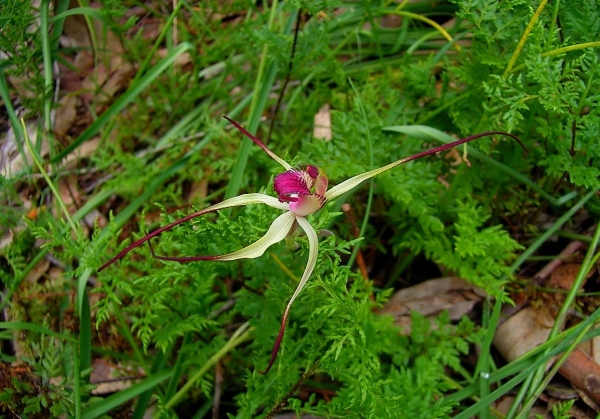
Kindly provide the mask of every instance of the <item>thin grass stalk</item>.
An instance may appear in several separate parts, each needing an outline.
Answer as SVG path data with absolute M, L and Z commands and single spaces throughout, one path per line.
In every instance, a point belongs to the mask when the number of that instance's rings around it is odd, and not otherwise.
M 56 187 L 41 164 L 41 157 L 35 147 L 33 147 L 27 134 L 25 123 L 23 119 L 21 121 L 21 125 L 25 134 L 25 143 L 27 148 L 30 153 L 34 163 L 46 181 L 62 211 L 64 216 L 76 237 L 79 237 L 79 230 L 72 218 L 61 196 Z
M 79 349 L 77 344 L 74 344 L 72 349 L 73 355 L 73 393 L 75 408 L 75 418 L 82 418 L 82 406 L 81 383 L 81 373 L 79 359 Z
M 358 106 L 363 118 L 365 124 L 367 141 L 367 152 L 369 156 L 369 170 L 373 170 L 374 168 L 373 146 L 366 111 L 364 107 L 359 93 L 351 80 L 348 80 L 355 94 Z M 369 189 L 365 212 L 359 232 L 359 237 L 364 237 L 366 230 L 368 226 L 368 222 L 372 206 L 374 193 L 373 181 L 369 180 Z M 354 247 L 350 256 L 347 266 L 351 267 L 352 266 L 361 247 L 361 243 L 357 243 Z
M 172 374 L 172 370 L 168 369 L 160 372 L 139 382 L 124 390 L 118 392 L 93 405 L 81 410 L 81 415 L 76 417 L 83 419 L 94 419 L 105 414 L 112 409 L 142 394 L 146 391 L 153 389 L 163 381 L 169 378 Z
M 155 57 L 156 52 L 161 45 L 163 45 L 163 41 L 167 35 L 169 30 L 174 23 L 177 16 L 182 6 L 183 2 L 181 2 L 175 7 L 173 11 L 169 16 L 152 47 L 148 53 L 144 55 L 146 57 L 140 66 L 139 69 L 134 78 L 131 82 L 132 85 L 137 82 L 145 73 L 150 63 Z
M 588 193 L 562 216 L 547 230 L 536 239 L 515 261 L 510 267 L 510 272 L 513 273 L 531 256 L 554 234 L 568 221 L 600 190 L 600 188 L 596 188 Z
M 43 111 L 44 127 L 45 133 L 49 135 L 52 129 L 51 113 L 52 103 L 53 69 L 52 71 L 53 63 L 50 52 L 50 35 L 49 20 L 49 0 L 42 0 L 40 12 L 40 31 L 42 46 L 43 72 L 44 82 L 44 102 Z M 52 157 L 54 153 L 54 144 L 50 143 L 50 156 Z
M 592 41 L 594 42 L 589 42 L 577 44 L 572 45 L 555 49 L 541 54 L 540 57 L 544 58 L 556 55 L 564 54 L 569 52 L 586 49 L 596 48 L 600 48 L 600 41 Z M 512 73 L 522 70 L 526 68 L 526 64 L 520 64 L 513 68 Z
M 587 276 L 594 265 L 592 261 L 598 257 L 593 256 L 600 241 L 600 225 L 597 225 L 595 233 L 580 269 L 570 290 L 565 299 L 548 337 L 548 340 L 555 338 L 563 327 L 566 319 L 567 314 L 573 303 Z M 518 417 L 520 417 L 530 408 L 541 393 L 544 388 L 542 384 L 549 381 L 554 374 L 552 373 L 547 374 L 546 379 L 543 378 L 546 369 L 542 366 L 536 373 L 527 398 L 521 413 Z M 552 368 L 556 367 L 555 373 L 562 363 L 559 362 Z M 564 354 L 561 360 L 567 359 Z M 576 349 L 574 345 L 569 350 Z
M 529 35 L 533 28 L 545 6 L 548 0 L 542 0 L 529 23 L 517 45 L 517 46 L 503 74 L 504 79 L 508 77 L 522 50 Z
M 588 200 L 591 199 L 600 188 L 597 188 L 586 195 L 575 205 L 560 218 L 525 250 L 510 267 L 510 272 L 515 272 L 538 248 L 542 246 L 554 232 L 558 230 L 579 211 Z M 539 370 L 535 372 L 536 378 L 529 383 L 536 385 L 540 383 L 544 372 L 542 365 Z M 534 389 L 529 385 L 523 385 L 519 392 L 519 397 L 522 392 L 530 397 Z
M 120 333 L 130 345 L 134 353 L 134 357 L 139 363 L 142 368 L 147 375 L 150 375 L 151 372 L 145 359 L 142 351 L 133 336 L 121 309 L 122 308 L 118 306 L 114 308 L 114 314 L 118 323 L 116 326 Z
M 268 72 L 268 76 L 263 81 L 263 77 L 267 63 L 269 47 L 265 44 L 262 51 L 257 74 L 249 111 L 248 123 L 246 129 L 252 134 L 256 133 L 259 123 L 261 114 L 266 104 L 266 100 L 272 87 L 277 69 L 276 64 L 272 63 Z M 250 152 L 252 143 L 248 138 L 244 138 L 239 149 L 236 160 L 233 167 L 231 176 L 225 194 L 225 200 L 239 194 L 245 169 Z M 276 13 L 278 8 L 278 0 L 274 0 L 271 6 L 268 28 L 272 32 Z M 230 213 L 229 209 L 226 213 Z
M 493 380 L 504 378 L 518 372 L 518 374 L 485 397 L 456 416 L 455 419 L 466 419 L 471 417 L 479 412 L 483 406 L 488 406 L 512 389 L 527 379 L 538 367 L 545 365 L 553 357 L 565 351 L 574 340 L 583 330 L 600 319 L 600 310 L 598 310 L 579 325 L 569 330 L 569 333 L 562 333 L 560 337 L 537 348 L 494 373 L 491 378 Z M 467 387 L 459 392 L 462 398 L 454 397 L 447 397 L 448 401 L 453 401 L 462 400 L 463 395 L 470 394 L 478 387 L 474 384 Z M 600 335 L 600 330 L 590 330 L 582 340 L 587 340 Z M 549 352 L 545 354 L 543 352 L 550 348 Z
M 512 405 L 506 415 L 505 419 L 513 418 L 517 413 L 520 406 L 525 396 L 526 389 L 531 387 L 531 384 L 534 376 L 532 374 L 525 379 L 514 400 Z
M 489 360 L 490 356 L 490 350 L 495 332 L 499 321 L 503 299 L 500 295 L 497 295 L 495 303 L 491 315 L 485 325 L 486 331 L 485 337 L 480 346 L 480 354 L 475 370 L 474 377 L 479 377 L 480 381 L 479 386 L 479 398 L 483 399 L 489 395 L 490 391 L 490 377 L 491 375 L 489 370 L 490 366 Z M 483 417 L 489 417 L 489 408 L 486 406 L 478 413 Z M 490 300 L 486 300 L 486 307 L 489 307 Z
M 181 400 L 182 398 L 204 374 L 230 351 L 249 338 L 254 329 L 246 322 L 235 331 L 227 343 L 204 364 L 186 383 L 165 405 L 165 409 L 170 409 L 177 405 Z
M 132 419 L 143 419 L 148 407 L 155 389 L 151 388 L 142 393 L 138 398 L 132 415 Z M 176 344 L 175 340 L 165 352 L 159 351 L 155 357 L 149 375 L 153 375 L 157 374 L 161 371 L 163 371 L 173 352 L 173 348 Z M 174 367 L 169 383 L 170 384 L 175 378 L 177 381 L 179 376 L 176 372 L 176 367 Z M 156 392 L 160 394 L 160 387 L 156 387 Z
M 53 337 L 57 339 L 66 341 L 73 344 L 77 344 L 79 340 L 72 336 L 62 333 L 56 332 L 52 330 L 34 323 L 24 322 L 16 321 L 18 322 L 0 322 L 0 329 L 4 330 L 27 331 Z
M 92 358 L 91 354 L 92 350 L 92 336 L 91 311 L 88 294 L 85 292 L 83 298 L 82 310 L 79 320 L 79 337 L 78 354 L 80 375 L 75 377 L 77 381 L 81 380 L 87 387 L 90 383 L 90 376 L 92 365 Z M 87 401 L 87 397 L 81 399 L 85 402 Z
M 194 47 L 188 43 L 182 43 L 171 51 L 144 75 L 135 83 L 130 85 L 127 91 L 122 95 L 105 111 L 82 133 L 71 143 L 51 160 L 50 163 L 54 163 L 58 162 L 79 147 L 82 143 L 91 139 L 108 123 L 120 112 L 145 90 L 148 86 L 182 54 L 187 51 L 193 51 Z

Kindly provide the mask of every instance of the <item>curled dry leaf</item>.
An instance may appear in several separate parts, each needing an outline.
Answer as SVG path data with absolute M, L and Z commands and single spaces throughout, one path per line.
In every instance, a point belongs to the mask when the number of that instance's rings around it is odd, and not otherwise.
M 411 322 L 410 313 L 413 310 L 425 316 L 433 317 L 446 309 L 451 320 L 457 320 L 471 311 L 475 304 L 479 302 L 484 294 L 483 291 L 458 277 L 445 277 L 429 280 L 415 286 L 403 289 L 395 293 L 380 311 L 381 314 L 390 314 L 394 317 L 396 325 L 402 328 L 403 334 L 409 334 Z

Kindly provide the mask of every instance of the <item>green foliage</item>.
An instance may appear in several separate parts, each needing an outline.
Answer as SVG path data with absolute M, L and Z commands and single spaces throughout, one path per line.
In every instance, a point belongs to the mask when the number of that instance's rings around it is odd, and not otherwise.
M 87 405 L 106 415 L 114 398 L 90 398 L 85 371 L 77 371 L 73 363 L 90 349 L 69 339 L 78 329 L 68 322 L 95 319 L 93 358 L 101 355 L 151 376 L 169 370 L 173 374 L 138 398 L 125 391 L 117 393 L 123 407 L 132 402 L 138 418 L 152 400 L 163 417 L 183 417 L 198 405 L 210 406 L 217 388 L 222 390 L 221 414 L 242 418 L 269 417 L 284 410 L 326 417 L 449 417 L 462 408 L 466 397 L 482 397 L 469 389 L 480 382 L 461 361 L 475 346 L 484 347 L 485 331 L 466 317 L 453 325 L 446 312 L 433 319 L 412 312 L 411 335 L 401 335 L 391 318 L 378 312 L 395 290 L 420 276 L 420 266 L 410 261 L 427 259 L 443 275 L 458 275 L 499 298 L 518 266 L 509 266 L 568 206 L 558 198 L 599 187 L 600 67 L 597 47 L 582 47 L 600 27 L 597 3 L 577 0 L 544 9 L 518 50 L 539 2 L 470 0 L 446 2 L 330 2 L 297 0 L 280 4 L 243 1 L 194 3 L 181 0 L 175 26 L 162 25 L 169 13 L 148 5 L 146 19 L 126 18 L 130 2 L 104 1 L 98 12 L 123 43 L 128 58 L 143 77 L 174 41 L 192 44 L 185 65 L 173 64 L 97 130 L 102 145 L 89 157 L 77 162 L 79 206 L 76 231 L 63 219 L 55 198 L 36 174 L 2 179 L 0 231 L 13 237 L 0 252 L 0 279 L 8 297 L 2 306 L 14 320 L 65 334 L 50 338 L 43 331 L 27 332 L 26 355 L 20 357 L 31 369 L 33 381 L 12 380 L 0 395 L 1 408 L 27 415 L 75 416 Z M 273 151 L 295 164 L 314 164 L 326 170 L 331 186 L 355 175 L 436 146 L 439 142 L 381 132 L 388 126 L 425 124 L 456 136 L 495 130 L 515 132 L 530 149 L 526 154 L 516 143 L 497 136 L 479 139 L 468 146 L 411 162 L 384 173 L 308 218 L 321 233 L 316 269 L 291 311 L 278 359 L 268 375 L 258 374 L 268 362 L 284 310 L 306 265 L 309 241 L 300 234 L 294 250 L 277 243 L 258 259 L 229 262 L 174 263 L 153 259 L 149 249 L 142 245 L 105 271 L 94 273 L 109 257 L 152 230 L 221 199 L 238 162 L 241 134 L 224 128 L 223 113 L 241 122 L 263 118 L 256 133 Z M 198 217 L 151 240 L 156 254 L 172 256 L 215 255 L 238 250 L 263 236 L 278 212 L 262 204 Z M 0 33 L 0 50 L 10 53 L 0 68 L 9 76 L 26 76 L 30 92 L 24 94 L 14 82 L 3 95 L 37 115 L 48 96 L 43 89 L 41 35 L 35 24 L 36 13 L 27 2 L 7 1 L 0 6 L 1 22 L 17 29 Z M 274 197 L 273 178 L 282 169 L 254 145 L 239 186 L 245 192 L 261 191 Z M 346 264 L 356 246 L 375 250 L 391 262 L 395 276 L 365 280 Z M 333 140 L 312 140 L 313 116 L 325 103 L 331 106 Z M 31 284 L 21 282 L 45 255 L 60 279 Z M 360 223 L 365 220 L 365 237 L 355 241 L 351 223 L 339 210 L 340 203 L 349 202 Z M 74 172 L 61 161 L 45 166 L 56 184 Z M 22 198 L 47 207 L 31 220 L 22 220 Z M 253 329 L 234 347 L 227 347 L 235 330 L 248 321 Z M 84 317 L 85 290 L 94 296 L 94 317 Z M 124 342 L 100 342 L 102 332 L 122 334 Z M 444 32 L 414 15 L 439 22 L 457 43 L 448 43 Z M 59 49 L 51 57 L 69 61 L 76 51 Z M 160 22 L 160 37 L 154 37 L 145 22 Z M 581 234 L 585 213 L 568 227 Z M 556 406 L 555 417 L 566 417 L 569 405 Z M 461 399 L 449 399 L 459 387 L 466 389 Z M 597 198 L 587 205 L 592 214 L 598 212 Z M 293 32 L 297 18 L 301 18 L 296 41 Z
M 4 258 L 5 264 L 0 265 L 0 280 L 9 287 L 11 288 L 17 285 L 16 278 L 22 276 L 26 269 L 30 258 L 30 252 L 32 248 L 33 238 L 29 231 L 23 231 L 19 232 L 13 233 L 13 245 L 1 250 L 0 253 Z
M 36 11 L 27 2 L 13 1 L 2 1 L 0 5 L 0 28 L 10 28 L 10 30 L 3 30 L 0 39 L 0 49 L 3 53 L 0 68 L 7 74 L 22 93 L 21 97 L 26 105 L 34 112 L 40 112 L 42 104 L 46 94 L 42 74 L 39 69 L 42 62 L 41 49 L 41 34 L 39 30 L 39 21 L 36 21 Z
M 575 187 L 591 188 L 599 185 L 600 172 L 596 164 L 599 152 L 597 134 L 600 130 L 600 119 L 596 113 L 590 111 L 598 106 L 600 82 L 598 54 L 593 48 L 579 49 L 560 53 L 558 49 L 589 41 L 583 32 L 586 27 L 593 28 L 597 26 L 600 18 L 590 3 L 583 1 L 560 3 L 557 14 L 566 21 L 559 33 L 550 31 L 556 28 L 548 11 L 544 11 L 528 38 L 515 66 L 507 75 L 506 70 L 514 51 L 515 43 L 532 16 L 528 2 L 488 2 L 458 1 L 463 9 L 461 15 L 473 23 L 476 29 L 475 34 L 482 39 L 462 56 L 462 65 L 451 70 L 461 82 L 467 83 L 472 88 L 468 101 L 462 101 L 452 106 L 453 119 L 465 134 L 488 129 L 503 129 L 526 136 L 535 136 L 538 146 L 532 150 L 533 161 L 556 185 L 565 174 Z M 470 115 L 479 115 L 473 118 L 464 117 Z M 582 18 L 586 10 L 589 14 Z
M 572 417 L 571 412 L 575 400 L 570 400 L 564 402 L 558 403 L 552 406 L 552 414 L 554 419 L 567 419 Z M 542 415 L 536 415 L 537 418 Z
M 445 227 L 443 232 L 425 239 L 415 231 L 408 233 L 405 241 L 402 245 L 408 247 L 413 251 L 424 252 L 427 257 L 485 290 L 488 294 L 497 296 L 503 285 L 499 280 L 508 276 L 510 271 L 506 263 L 514 259 L 516 250 L 524 248 L 511 238 L 501 225 L 483 227 L 490 216 L 486 211 L 470 202 L 464 203 L 458 202 L 457 219 L 451 226 Z
M 69 383 L 73 381 L 73 345 L 52 337 L 40 336 L 36 339 L 25 340 L 21 342 L 28 346 L 27 351 L 35 355 L 21 357 L 22 365 L 5 376 L 2 380 L 10 380 L 10 384 L 4 387 L 0 393 L 0 411 L 18 414 L 23 417 L 39 417 L 46 416 L 57 417 L 65 415 L 74 416 L 75 408 Z M 82 390 L 88 395 L 92 387 L 87 386 Z

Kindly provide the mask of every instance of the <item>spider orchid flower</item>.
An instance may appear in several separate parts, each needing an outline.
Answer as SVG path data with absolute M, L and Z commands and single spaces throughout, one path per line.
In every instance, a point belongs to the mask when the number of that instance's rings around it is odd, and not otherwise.
M 272 245 L 292 236 L 298 226 L 305 231 L 309 244 L 308 261 L 302 276 L 283 313 L 279 332 L 274 344 L 269 364 L 262 374 L 266 374 L 273 366 L 283 338 L 288 317 L 292 305 L 305 286 L 315 267 L 317 259 L 318 245 L 317 233 L 305 217 L 321 209 L 328 201 L 333 200 L 371 178 L 407 162 L 448 149 L 484 136 L 501 135 L 512 137 L 525 148 L 518 138 L 511 134 L 500 132 L 488 132 L 467 137 L 399 160 L 382 167 L 357 175 L 329 189 L 327 176 L 323 170 L 313 165 L 308 165 L 295 168 L 268 149 L 262 142 L 229 117 L 223 116 L 247 137 L 264 150 L 269 156 L 286 170 L 274 178 L 274 189 L 278 198 L 258 193 L 242 194 L 186 216 L 152 232 L 131 244 L 99 268 L 98 272 L 103 270 L 143 243 L 148 242 L 153 257 L 161 260 L 181 262 L 204 261 L 227 261 L 260 257 Z M 265 235 L 255 242 L 237 251 L 223 255 L 179 257 L 159 256 L 155 254 L 149 240 L 165 231 L 199 216 L 219 210 L 251 204 L 265 204 L 285 212 L 274 220 Z

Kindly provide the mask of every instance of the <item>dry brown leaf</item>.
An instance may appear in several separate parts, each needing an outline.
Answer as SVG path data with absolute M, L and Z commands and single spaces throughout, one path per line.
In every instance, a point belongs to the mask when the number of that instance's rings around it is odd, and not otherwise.
M 191 202 L 198 202 L 203 200 L 207 196 L 208 188 L 209 183 L 207 179 L 202 179 L 202 180 L 195 182 L 192 184 L 189 192 L 186 197 L 186 201 Z
M 108 224 L 108 220 L 106 216 L 97 209 L 93 209 L 85 215 L 84 219 L 85 225 L 92 226 L 97 223 L 99 228 L 105 228 Z
M 581 265 L 577 263 L 564 263 L 555 268 L 552 272 L 548 281 L 548 285 L 554 288 L 558 288 L 566 290 L 570 290 L 575 280 L 578 273 L 581 268 Z
M 94 359 L 92 367 L 92 371 L 90 375 L 90 382 L 97 386 L 92 390 L 91 394 L 96 395 L 100 395 L 113 393 L 131 387 L 133 381 L 128 377 L 123 378 L 123 368 L 115 365 L 110 364 L 106 361 L 102 359 Z M 142 378 L 141 373 L 139 378 Z
M 509 396 L 504 396 L 493 403 L 492 407 L 502 414 L 506 415 L 514 403 L 516 397 L 508 395 Z M 531 410 L 528 417 L 531 418 L 535 418 L 535 415 L 540 415 L 544 419 L 553 419 L 553 415 L 546 409 L 540 406 L 534 406 Z
M 433 279 L 411 287 L 403 289 L 395 293 L 381 310 L 380 314 L 391 314 L 395 320 L 395 324 L 403 329 L 403 333 L 410 334 L 410 312 L 414 310 L 425 316 L 432 317 L 447 309 L 450 319 L 457 320 L 472 310 L 473 306 L 479 302 L 484 294 L 481 290 L 458 277 L 445 277 L 437 279 Z
M 380 23 L 381 27 L 385 28 L 389 28 L 391 29 L 400 27 L 402 25 L 403 17 L 398 15 L 385 15 L 380 18 Z
M 174 62 L 174 65 L 180 67 L 184 66 L 190 63 L 191 63 L 191 59 L 192 57 L 190 53 L 189 52 L 185 52 L 176 57 L 176 58 Z M 169 54 L 169 50 L 165 48 L 160 48 L 157 52 L 159 58 L 164 58 Z
M 25 276 L 24 280 L 31 283 L 37 283 L 42 276 L 47 272 L 50 266 L 50 261 L 46 259 L 43 259 Z
M 527 352 L 535 348 L 546 341 L 550 333 L 554 319 L 550 317 L 548 313 L 540 312 L 531 307 L 527 307 L 511 317 L 499 326 L 496 331 L 493 342 L 495 346 L 507 361 L 512 361 Z
M 314 116 L 314 122 L 313 137 L 319 139 L 330 141 L 332 138 L 331 117 L 329 104 L 324 104 Z
M 98 148 L 100 141 L 100 137 L 94 137 L 94 138 L 81 144 L 80 146 L 71 153 L 64 158 L 62 165 L 62 169 L 72 169 L 76 168 L 77 164 L 81 159 L 89 157 L 95 153 Z
M 61 78 L 62 83 L 64 88 L 70 91 L 85 91 L 80 97 L 87 102 L 95 104 L 98 111 L 120 91 L 129 84 L 133 71 L 133 67 L 126 59 L 123 46 L 119 38 L 98 19 L 91 19 L 92 24 L 90 28 L 85 20 L 79 15 L 66 17 L 60 44 L 66 47 L 75 47 L 81 50 L 74 59 L 73 63 L 79 73 L 76 75 L 62 67 L 65 71 Z M 90 39 L 90 29 L 94 32 L 97 44 L 93 50 L 96 55 L 92 55 L 93 46 Z M 74 1 L 70 5 L 74 7 Z
M 63 202 L 67 208 L 70 214 L 75 213 L 80 205 L 82 200 L 77 183 L 78 178 L 74 175 L 63 176 L 63 177 L 59 179 L 58 186 L 58 191 Z M 62 213 L 59 212 L 54 215 L 60 217 Z M 55 208 L 56 212 L 60 210 L 60 208 Z
M 552 260 L 537 273 L 534 278 L 536 283 L 541 283 L 559 266 L 563 263 L 564 259 L 568 258 L 574 255 L 583 245 L 583 243 L 579 241 L 573 241 L 568 244 L 558 256 L 558 257 Z
M 579 397 L 577 391 L 570 385 L 561 381 L 557 381 L 552 383 L 547 386 L 546 391 L 547 395 L 550 397 L 549 404 L 551 404 L 553 399 L 558 400 L 568 400 L 575 399 Z
M 53 113 L 53 132 L 58 137 L 64 137 L 75 121 L 77 114 L 77 97 L 70 95 L 66 95 L 60 99 L 58 103 L 58 108 Z

